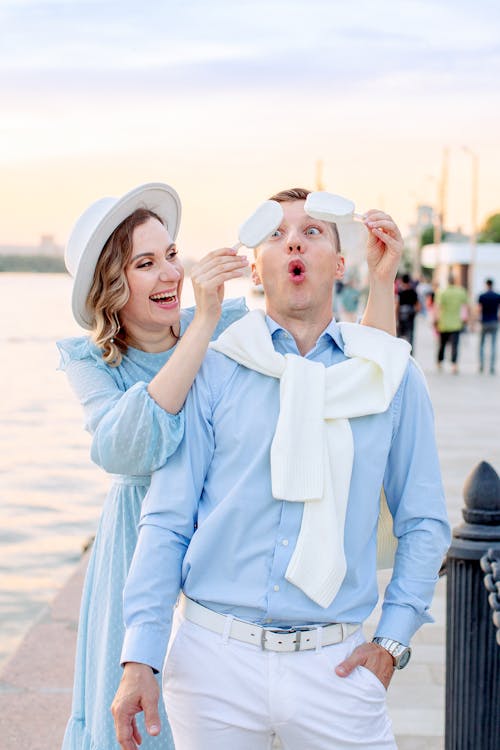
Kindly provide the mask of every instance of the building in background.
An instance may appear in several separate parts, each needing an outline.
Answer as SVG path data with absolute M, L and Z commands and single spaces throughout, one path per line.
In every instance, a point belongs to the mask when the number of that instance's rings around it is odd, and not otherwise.
M 446 241 L 439 244 L 430 244 L 423 247 L 421 257 L 423 266 L 433 270 L 433 278 L 441 287 L 445 287 L 450 272 L 454 273 L 462 286 L 472 290 L 472 295 L 474 299 L 483 291 L 485 279 L 492 278 L 498 287 L 500 283 L 500 243 L 480 243 L 476 245 L 465 239 L 462 241 Z
M 415 223 L 410 225 L 408 234 L 405 238 L 405 264 L 414 277 L 419 277 L 421 269 L 422 236 L 425 230 L 435 225 L 436 219 L 435 213 L 433 207 L 425 204 L 421 204 L 417 206 L 417 215 Z

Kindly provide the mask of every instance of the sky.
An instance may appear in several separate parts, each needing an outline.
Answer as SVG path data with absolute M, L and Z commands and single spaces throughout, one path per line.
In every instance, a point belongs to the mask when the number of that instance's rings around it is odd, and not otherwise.
M 0 0 L 0 244 L 37 244 L 41 234 L 53 234 L 57 242 L 64 245 L 74 220 L 91 202 L 105 195 L 121 195 L 140 183 L 159 180 L 175 186 L 184 208 L 179 245 L 191 257 L 236 241 L 238 227 L 260 202 L 281 188 L 296 186 L 315 188 L 317 162 L 321 160 L 324 189 L 351 198 L 360 212 L 377 206 L 392 214 L 404 232 L 415 218 L 417 202 L 438 205 L 445 149 L 448 155 L 444 211 L 447 228 L 471 230 L 475 164 L 478 168 L 478 225 L 500 208 L 500 5 L 497 0 L 381 1 L 285 0 Z

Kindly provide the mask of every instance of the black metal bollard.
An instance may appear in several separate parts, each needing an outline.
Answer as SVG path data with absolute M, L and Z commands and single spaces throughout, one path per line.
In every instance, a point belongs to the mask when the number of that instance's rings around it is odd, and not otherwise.
M 482 461 L 470 474 L 464 486 L 464 523 L 454 529 L 452 543 L 447 556 L 447 629 L 446 652 L 446 707 L 445 750 L 500 750 L 500 652 L 479 560 L 488 549 L 500 547 L 500 478 L 490 464 Z

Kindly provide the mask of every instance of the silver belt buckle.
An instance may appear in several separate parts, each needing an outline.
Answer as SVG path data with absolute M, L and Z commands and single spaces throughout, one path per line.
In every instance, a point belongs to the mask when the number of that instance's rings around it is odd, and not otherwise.
M 289 635 L 294 634 L 296 637 L 293 651 L 300 651 L 301 635 L 302 633 L 311 629 L 306 626 L 304 627 L 295 628 L 273 629 L 267 629 L 263 628 L 261 635 L 261 650 L 268 650 L 266 647 L 266 634 L 271 633 L 279 635 Z

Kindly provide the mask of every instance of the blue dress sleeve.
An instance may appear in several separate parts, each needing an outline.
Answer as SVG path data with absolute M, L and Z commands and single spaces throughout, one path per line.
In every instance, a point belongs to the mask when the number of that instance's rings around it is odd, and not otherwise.
M 66 372 L 71 386 L 84 409 L 85 427 L 93 436 L 91 451 L 91 459 L 109 473 L 147 475 L 164 465 L 168 458 L 174 453 L 182 438 L 184 430 L 184 412 L 175 415 L 169 414 L 152 399 L 147 390 L 147 383 L 139 381 L 127 390 L 119 383 L 115 373 L 103 361 L 97 348 L 87 338 L 74 338 L 58 342 L 61 359 L 60 368 Z
M 249 312 L 246 302 L 244 297 L 225 300 L 222 304 L 222 310 L 220 319 L 212 337 L 213 340 L 217 339 L 220 334 L 231 324 L 245 315 Z M 195 313 L 196 307 L 190 307 L 182 310 L 181 317 L 181 333 L 183 333 L 192 321 Z

